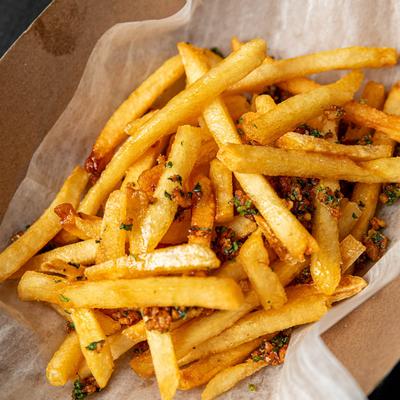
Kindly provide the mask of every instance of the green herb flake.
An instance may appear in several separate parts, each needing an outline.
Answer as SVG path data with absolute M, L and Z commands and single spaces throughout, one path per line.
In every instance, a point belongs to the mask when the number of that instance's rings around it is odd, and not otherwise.
M 257 362 L 261 361 L 262 359 L 262 357 L 258 355 L 254 355 L 256 356 L 252 356 L 252 361 Z
M 248 390 L 251 392 L 256 392 L 257 390 L 256 385 L 251 383 L 249 383 L 248 386 Z
M 64 281 L 61 279 L 56 279 L 55 278 L 54 283 L 60 283 Z
M 101 241 L 101 239 L 97 239 L 96 238 L 95 243 L 99 244 Z
M 217 47 L 214 47 L 210 48 L 211 51 L 221 57 L 224 58 L 224 56 L 220 49 Z
M 132 230 L 133 224 L 127 224 L 121 223 L 120 227 L 119 227 L 121 230 L 130 231 Z
M 352 216 L 352 218 L 355 219 L 359 218 L 358 217 L 353 211 Z
M 103 344 L 104 342 L 104 340 L 98 340 L 100 341 L 95 341 L 90 343 L 90 344 L 86 346 L 86 350 L 87 349 L 91 351 L 93 351 L 98 350 L 98 346 Z
M 70 300 L 70 299 L 62 294 L 60 294 L 59 297 L 60 301 L 65 302 L 69 302 Z
M 72 399 L 75 400 L 81 400 L 87 397 L 87 393 L 83 391 L 84 387 L 83 383 L 78 379 L 74 381 L 72 395 Z
M 68 324 L 67 324 L 69 329 L 74 330 L 75 330 L 75 324 L 72 322 L 68 322 Z
M 175 175 L 173 175 L 169 177 L 168 176 L 168 180 L 172 181 L 173 182 L 178 182 L 182 187 L 183 180 L 182 176 L 177 174 Z
M 167 199 L 172 200 L 172 196 L 169 192 L 165 191 L 164 190 L 164 195 Z
M 237 124 L 242 124 L 243 122 L 243 117 L 240 117 L 237 122 L 239 123 Z
M 360 200 L 358 203 L 358 206 L 362 208 L 366 207 L 365 206 L 365 203 L 364 202 Z
M 194 192 L 199 194 L 202 193 L 202 189 L 201 186 L 199 182 L 197 182 L 193 189 L 193 193 Z
M 165 167 L 168 168 L 172 168 L 173 164 L 171 161 L 169 161 L 165 163 Z

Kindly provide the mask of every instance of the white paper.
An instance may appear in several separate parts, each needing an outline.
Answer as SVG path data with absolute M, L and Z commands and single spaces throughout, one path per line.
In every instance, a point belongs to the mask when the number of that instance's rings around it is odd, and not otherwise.
M 294 56 L 309 52 L 353 45 L 396 47 L 400 36 L 400 4 L 395 0 L 379 1 L 348 0 L 324 1 L 244 0 L 194 1 L 186 4 L 177 14 L 162 20 L 125 23 L 116 25 L 104 34 L 95 47 L 73 99 L 45 138 L 33 157 L 26 177 L 18 189 L 1 224 L 0 245 L 4 246 L 10 235 L 35 219 L 48 204 L 73 166 L 84 161 L 95 138 L 112 112 L 131 91 L 166 58 L 176 52 L 175 44 L 179 41 L 190 41 L 200 46 L 211 47 L 217 46 L 228 54 L 230 36 L 236 35 L 243 40 L 258 36 L 267 39 L 270 54 L 280 57 Z M 362 293 L 334 307 L 319 323 L 297 330 L 292 339 L 285 364 L 279 367 L 268 367 L 248 380 L 257 385 L 257 393 L 248 392 L 246 380 L 222 397 L 226 399 L 261 398 L 270 399 L 361 399 L 365 397 L 354 380 L 327 348 L 319 335 L 400 274 L 399 241 L 400 207 L 393 206 L 384 208 L 383 213 L 389 224 L 387 232 L 391 240 L 390 250 L 366 275 L 369 285 Z M 45 381 L 45 366 L 64 336 L 64 321 L 45 305 L 20 302 L 17 298 L 13 281 L 2 284 L 0 295 L 0 399 L 69 399 L 71 388 L 51 388 Z M 129 355 L 117 361 L 116 370 L 108 388 L 94 397 L 98 399 L 149 399 L 160 398 L 154 380 L 143 381 L 134 375 L 128 365 Z M 400 78 L 399 68 L 392 68 L 378 71 L 367 71 L 366 78 L 378 80 L 388 86 Z M 199 399 L 199 390 L 178 393 L 177 399 Z M 317 81 L 329 82 L 337 78 L 341 73 L 318 74 Z

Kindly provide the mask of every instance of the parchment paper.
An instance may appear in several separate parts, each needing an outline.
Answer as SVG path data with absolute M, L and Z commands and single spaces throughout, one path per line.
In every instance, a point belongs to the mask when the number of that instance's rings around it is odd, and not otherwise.
M 244 0 L 197 1 L 188 2 L 177 14 L 163 20 L 118 24 L 104 34 L 95 47 L 74 97 L 64 112 L 45 138 L 33 157 L 26 177 L 18 189 L 0 227 L 0 245 L 4 247 L 10 235 L 35 219 L 48 204 L 73 166 L 84 161 L 95 138 L 112 112 L 140 82 L 166 58 L 176 53 L 176 41 L 188 41 L 207 47 L 219 46 L 226 54 L 229 50 L 229 38 L 235 34 L 243 40 L 258 36 L 267 39 L 270 54 L 280 57 L 287 57 L 314 51 L 352 45 L 398 46 L 400 5 L 397 1 L 328 0 L 322 1 L 272 0 L 268 1 Z M 319 335 L 397 276 L 400 272 L 399 242 L 400 236 L 399 224 L 400 207 L 385 207 L 381 214 L 389 223 L 387 233 L 391 239 L 389 251 L 366 275 L 369 285 L 362 293 L 334 307 L 320 322 L 297 330 L 292 338 L 285 365 L 267 368 L 243 383 L 222 398 L 229 399 L 257 398 L 270 399 L 364 399 L 363 394 L 354 380 L 327 348 Z M 15 292 L 15 282 L 2 283 L 0 294 L 0 399 L 69 399 L 71 388 L 52 388 L 45 381 L 45 366 L 64 336 L 64 321 L 45 305 L 19 302 Z M 127 364 L 129 355 L 117 361 L 116 370 L 107 389 L 96 395 L 97 399 L 149 399 L 160 398 L 154 380 L 143 381 L 134 375 Z M 379 71 L 367 71 L 367 78 L 379 80 L 388 86 L 400 77 L 398 67 Z M 324 83 L 336 79 L 341 73 L 318 74 L 317 80 Z M 199 391 L 178 393 L 177 399 L 199 399 Z M 257 393 L 248 392 L 247 385 L 249 380 L 257 386 Z

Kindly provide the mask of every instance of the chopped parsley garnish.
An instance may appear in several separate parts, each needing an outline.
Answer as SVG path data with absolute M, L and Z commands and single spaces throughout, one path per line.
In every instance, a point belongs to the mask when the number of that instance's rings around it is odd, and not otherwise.
M 395 183 L 391 184 L 383 185 L 382 192 L 379 198 L 382 203 L 388 205 L 393 205 L 400 197 L 400 185 L 398 184 Z
M 72 398 L 75 400 L 79 400 L 83 399 L 87 397 L 87 393 L 83 391 L 84 387 L 84 386 L 80 380 L 78 379 L 74 381 L 73 387 Z
M 273 351 L 278 352 L 284 346 L 289 343 L 289 336 L 283 335 L 284 334 L 279 334 L 274 337 L 274 338 L 270 340 L 271 344 L 274 346 Z
M 70 300 L 70 299 L 62 294 L 60 294 L 59 297 L 62 302 L 69 302 Z
M 68 264 L 78 269 L 80 266 L 80 264 L 78 263 L 72 262 L 68 262 Z
M 320 131 L 317 129 L 311 127 L 306 124 L 301 124 L 297 129 L 296 127 L 295 132 L 318 138 L 320 138 L 324 137 L 324 136 L 321 131 Z
M 220 49 L 217 47 L 214 47 L 210 48 L 211 51 L 221 57 L 224 58 L 224 56 Z
M 239 215 L 244 216 L 256 215 L 258 214 L 258 210 L 254 207 L 252 201 L 246 197 L 243 196 L 241 192 L 237 191 L 234 197 L 233 196 L 232 202 L 236 209 Z
M 172 168 L 173 164 L 171 161 L 169 161 L 165 163 L 165 167 L 168 168 Z
M 177 182 L 182 186 L 183 179 L 181 175 L 175 174 L 177 175 L 173 175 L 168 178 L 168 180 L 169 180 L 173 182 Z
M 352 218 L 355 219 L 359 218 L 358 217 L 353 211 L 352 216 Z
M 86 349 L 90 350 L 91 351 L 100 350 L 102 345 L 103 345 L 104 341 L 105 340 L 98 340 L 100 341 L 91 342 L 88 346 L 87 344 Z M 98 347 L 99 345 L 99 349 Z
M 254 362 L 258 362 L 262 360 L 262 357 L 258 355 L 254 355 L 253 357 L 252 355 L 252 359 Z
M 72 322 L 68 322 L 67 325 L 70 330 L 75 330 L 75 324 Z
M 118 227 L 122 230 L 131 231 L 132 229 L 133 224 L 127 224 L 121 223 L 120 227 Z
M 97 243 L 97 244 L 101 242 L 101 239 L 97 239 L 96 238 L 95 243 Z
M 242 116 L 238 119 L 237 123 L 238 121 L 238 124 L 242 124 L 243 122 L 243 117 Z
M 359 207 L 364 208 L 365 207 L 365 203 L 363 201 L 359 200 L 358 205 Z
M 167 199 L 172 200 L 172 196 L 169 192 L 165 191 L 164 190 L 164 195 Z
M 256 385 L 251 383 L 249 383 L 248 386 L 248 390 L 251 392 L 256 392 L 257 390 Z

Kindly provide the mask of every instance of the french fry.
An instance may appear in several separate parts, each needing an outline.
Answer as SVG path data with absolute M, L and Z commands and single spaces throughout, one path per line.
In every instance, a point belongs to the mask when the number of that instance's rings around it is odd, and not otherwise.
M 125 250 L 126 232 L 128 229 L 126 223 L 127 198 L 125 193 L 119 190 L 111 193 L 107 201 L 101 226 L 100 241 L 96 255 L 96 262 L 97 264 L 120 257 L 125 256 Z
M 340 249 L 342 261 L 341 269 L 343 274 L 347 273 L 346 272 L 361 255 L 367 248 L 359 241 L 355 239 L 352 235 L 348 235 L 341 241 L 340 245 Z
M 256 206 L 260 213 L 274 230 L 274 232 L 295 259 L 302 259 L 304 256 L 304 252 L 315 246 L 315 242 L 311 236 L 290 212 L 263 176 L 243 174 L 234 174 L 237 180 Z M 242 143 L 240 138 L 222 100 L 217 97 L 203 112 L 203 116 L 218 145 L 223 145 L 229 143 Z M 193 82 L 207 74 L 207 64 L 190 45 L 180 44 L 178 48 L 181 55 L 189 82 Z
M 396 168 L 399 161 L 394 158 L 388 158 L 370 161 L 357 164 L 348 158 L 323 154 L 308 153 L 301 150 L 290 150 L 274 148 L 269 146 L 257 146 L 230 144 L 222 147 L 218 153 L 218 157 L 230 170 L 247 174 L 264 174 L 270 176 L 293 176 L 323 178 L 335 180 L 346 180 L 352 182 L 364 182 L 368 183 L 391 182 L 395 182 L 400 181 L 396 170 L 388 171 L 381 170 L 385 165 Z
M 213 68 L 204 76 L 181 92 L 172 99 L 161 109 L 143 126 L 135 137 L 131 137 L 121 146 L 105 169 L 96 183 L 81 202 L 79 211 L 94 215 L 107 195 L 112 191 L 123 176 L 125 172 L 133 162 L 139 158 L 148 148 L 162 137 L 172 132 L 180 125 L 192 117 L 198 116 L 199 111 L 214 98 L 220 94 L 229 86 L 241 79 L 262 62 L 265 51 L 265 43 L 258 38 L 247 43 L 238 50 L 230 55 Z
M 215 220 L 217 224 L 222 224 L 231 221 L 233 218 L 233 205 L 232 201 L 233 195 L 232 172 L 222 164 L 219 160 L 215 159 L 210 163 L 210 177 L 215 194 L 216 204 L 216 211 Z
M 114 366 L 109 343 L 92 310 L 82 308 L 73 310 L 71 315 L 79 339 L 81 350 L 89 368 L 100 388 L 104 388 L 106 385 L 113 371 Z
M 251 235 L 242 246 L 240 250 L 239 259 L 250 281 L 252 286 L 256 292 L 262 305 L 265 310 L 272 308 L 279 308 L 287 301 L 285 291 L 277 275 L 273 272 L 269 266 L 269 260 L 268 253 L 264 246 L 261 231 L 259 228 L 258 230 L 251 234 Z
M 223 96 L 223 100 L 226 106 L 231 117 L 234 121 L 238 120 L 243 114 L 250 111 L 250 105 L 247 100 L 245 96 L 241 95 L 226 95 L 228 96 Z
M 215 276 L 222 278 L 230 278 L 238 282 L 239 281 L 247 278 L 247 275 L 244 270 L 243 267 L 236 257 L 235 259 L 229 260 L 222 264 L 222 265 L 216 272 Z
M 264 63 L 228 90 L 234 92 L 250 91 L 261 92 L 266 86 L 304 76 L 332 70 L 343 69 L 376 68 L 393 65 L 397 63 L 397 53 L 395 49 L 391 48 L 350 47 L 340 49 L 330 50 L 272 62 Z
M 66 337 L 47 365 L 46 372 L 46 376 L 49 383 L 54 386 L 62 386 L 66 384 L 68 380 L 74 377 L 78 370 L 80 363 L 82 362 L 83 356 L 80 348 L 78 336 L 76 332 L 71 332 Z
M 249 235 L 257 229 L 257 224 L 253 221 L 252 220 L 241 215 L 236 215 L 228 224 L 224 225 L 228 228 L 232 229 L 235 233 L 237 238 L 240 239 L 244 238 Z
M 181 378 L 179 386 L 179 389 L 184 390 L 188 390 L 202 385 L 206 383 L 221 371 L 227 368 L 243 361 L 248 356 L 250 352 L 257 348 L 261 343 L 263 339 L 254 339 L 256 340 L 249 341 L 226 351 L 211 355 L 194 363 L 187 367 L 181 370 Z
M 154 193 L 155 202 L 149 205 L 146 214 L 141 222 L 140 229 L 142 242 L 140 248 L 141 253 L 149 252 L 155 249 L 173 221 L 178 207 L 178 203 L 173 196 L 178 196 L 183 189 L 195 162 L 197 154 L 201 144 L 201 129 L 188 126 L 183 126 L 178 129 L 168 160 L 165 164 L 164 169 Z
M 191 221 L 192 217 L 190 209 L 184 209 L 182 213 L 177 219 L 173 221 L 165 234 L 161 239 L 160 244 L 176 245 L 184 243 L 188 241 L 189 230 L 191 226 Z M 135 254 L 135 250 L 131 253 Z
M 139 190 L 143 191 L 150 199 L 153 195 L 156 187 L 164 170 L 165 166 L 161 163 L 160 163 L 147 170 L 143 171 L 143 173 L 139 176 L 138 181 Z
M 185 245 L 174 246 L 158 249 L 151 253 L 147 253 L 141 260 L 134 256 L 125 256 L 107 261 L 103 263 L 85 269 L 85 276 L 90 280 L 143 278 L 152 276 L 163 275 L 169 275 L 187 273 L 193 270 L 205 270 L 219 268 L 220 262 L 214 252 L 206 246 L 197 244 L 183 244 Z
M 38 270 L 42 272 L 53 274 L 57 274 L 65 276 L 69 280 L 75 280 L 79 277 L 82 278 L 84 274 L 84 267 L 79 264 L 69 262 L 69 263 L 59 260 L 52 260 L 54 261 L 44 263 L 40 266 Z
M 195 187 L 195 202 L 192 208 L 192 216 L 188 239 L 188 242 L 192 244 L 199 244 L 207 246 L 210 246 L 215 214 L 215 199 L 210 180 L 205 176 L 200 176 L 197 180 Z
M 302 150 L 307 151 L 326 154 L 346 156 L 354 160 L 372 160 L 391 156 L 391 147 L 388 145 L 347 145 L 330 142 L 324 139 L 314 137 L 300 134 L 295 132 L 289 132 L 279 138 L 277 142 L 278 147 L 286 149 Z
M 155 163 L 158 156 L 165 145 L 165 141 L 166 140 L 162 139 L 153 145 L 137 160 L 133 164 L 127 171 L 121 186 L 121 190 L 126 191 L 127 186 L 136 187 L 139 183 L 139 178 L 143 172 L 151 168 Z
M 183 73 L 183 68 L 181 60 L 179 56 L 174 56 L 166 61 L 137 88 L 133 91 L 127 99 L 120 105 L 107 122 L 97 139 L 91 153 L 86 162 L 86 170 L 96 176 L 100 175 L 115 148 L 126 138 L 125 128 L 128 123 L 142 116 L 152 104 L 164 91 L 181 77 Z
M 151 306 L 195 306 L 208 308 L 233 310 L 238 308 L 243 300 L 243 296 L 239 287 L 233 280 L 210 277 L 205 278 L 199 277 L 159 277 L 153 278 L 122 280 L 107 280 L 92 282 L 79 282 L 69 285 L 63 292 L 63 296 L 69 300 L 67 303 L 68 307 L 107 308 L 137 308 Z M 57 302 L 58 301 L 44 300 L 43 301 Z
M 236 51 L 237 50 L 242 46 L 242 42 L 239 40 L 237 36 L 233 36 L 231 39 L 231 45 L 232 51 Z
M 295 78 L 288 80 L 287 81 L 278 83 L 278 86 L 282 89 L 289 92 L 294 95 L 308 92 L 317 88 L 321 87 L 322 85 L 308 78 L 302 77 L 298 77 L 300 78 Z
M 276 105 L 273 99 L 270 95 L 260 95 L 256 97 L 255 102 L 256 112 L 260 114 L 264 114 L 272 110 L 276 107 Z
M 170 333 L 162 333 L 155 331 L 146 330 L 147 339 L 151 353 L 161 397 L 164 400 L 169 400 L 173 398 L 178 387 L 180 376 L 179 370 Z
M 328 295 L 332 294 L 339 283 L 341 275 L 341 257 L 339 243 L 339 234 L 337 220 L 331 213 L 327 205 L 316 196 L 314 203 L 315 207 L 312 230 L 313 234 L 319 245 L 319 250 L 311 255 L 311 260 L 310 269 L 314 284 L 319 291 Z M 339 187 L 338 182 L 334 181 L 321 180 L 318 189 L 326 193 L 338 191 Z
M 201 167 L 205 167 L 203 166 L 206 165 L 207 169 L 206 175 L 208 175 L 209 165 L 211 161 L 215 158 L 219 148 L 217 144 L 211 136 L 210 138 L 202 142 L 201 148 L 200 148 L 193 171 L 195 171 Z M 207 126 L 204 124 L 200 124 L 205 134 L 208 130 Z
M 384 158 L 367 161 L 360 162 L 359 165 L 363 168 L 368 171 L 372 174 L 378 175 L 382 177 L 383 182 L 400 182 L 400 158 L 396 157 L 392 157 L 388 158 Z
M 50 263 L 56 260 L 82 265 L 94 264 L 98 245 L 94 239 L 75 243 L 54 249 L 44 253 L 34 256 L 15 273 L 10 278 L 19 278 L 27 271 L 31 270 L 35 271 L 39 270 L 40 266 L 45 263 Z
M 307 259 L 293 263 L 290 259 L 289 261 L 285 260 L 277 260 L 271 265 L 271 269 L 275 272 L 279 279 L 279 280 L 283 286 L 286 286 L 294 280 L 307 265 L 309 265 L 309 259 Z
M 201 400 L 210 400 L 214 399 L 223 393 L 233 388 L 237 383 L 246 378 L 252 375 L 269 364 L 265 362 L 255 362 L 251 361 L 247 362 L 241 363 L 225 369 L 220 372 L 209 381 L 201 395 Z
M 67 232 L 82 240 L 97 239 L 100 237 L 101 223 L 101 218 L 94 216 L 86 215 L 81 213 L 77 213 L 72 205 L 68 203 L 64 203 L 55 207 L 54 211 L 60 218 L 63 229 Z
M 340 206 L 340 215 L 338 223 L 339 236 L 339 240 L 342 240 L 349 235 L 352 230 L 357 223 L 358 220 L 362 213 L 362 211 L 358 205 L 358 204 L 352 201 L 348 201 L 347 199 L 342 199 Z
M 281 308 L 257 311 L 251 313 L 220 334 L 194 348 L 185 358 L 192 361 L 200 359 L 219 352 L 231 349 L 241 344 L 271 333 L 290 328 L 290 327 L 316 321 L 322 317 L 327 311 L 327 296 L 320 294 L 310 285 L 300 285 L 287 288 L 287 292 L 288 300 Z
M 369 222 L 375 213 L 381 187 L 379 184 L 356 184 L 352 194 L 352 201 L 363 205 L 362 209 L 362 213 L 351 233 L 357 240 L 362 240 L 368 229 Z M 384 106 L 384 112 L 394 115 L 400 115 L 399 110 L 398 112 L 400 101 L 400 88 L 399 84 L 395 84 L 390 91 Z M 376 131 L 373 137 L 373 144 L 382 144 L 391 146 L 393 153 L 395 142 L 383 133 Z
M 64 203 L 70 203 L 76 206 L 88 182 L 88 175 L 81 167 L 76 167 L 64 183 L 54 200 L 37 221 L 33 223 L 21 237 L 6 248 L 0 255 L 0 282 L 5 280 L 19 269 L 57 234 L 62 228 L 58 217 L 54 212 L 54 208 L 58 205 Z
M 121 326 L 119 322 L 113 319 L 99 310 L 93 310 L 94 316 L 95 316 L 105 335 L 108 336 L 112 335 L 121 330 Z
M 158 111 L 159 110 L 155 109 L 151 111 L 149 111 L 141 117 L 140 118 L 131 120 L 125 127 L 124 130 L 125 133 L 130 136 L 134 136 L 142 126 L 154 116 Z
M 375 109 L 381 110 L 383 106 L 385 98 L 385 90 L 384 85 L 377 83 L 373 81 L 369 81 L 366 85 L 361 96 L 362 102 Z M 370 128 L 364 127 L 353 127 L 350 125 L 346 130 L 344 138 L 346 142 L 352 142 L 357 141 L 367 135 L 369 135 L 372 133 Z
M 350 101 L 359 87 L 363 78 L 363 74 L 358 71 L 354 71 L 332 84 L 320 87 L 309 92 L 291 97 L 280 103 L 272 110 L 265 114 L 261 114 L 258 118 L 248 121 L 244 114 L 242 127 L 248 137 L 264 145 L 272 143 L 285 133 L 302 123 L 321 114 L 325 108 L 333 104 L 338 105 L 342 105 Z
M 341 279 L 340 283 L 333 295 L 329 299 L 330 303 L 338 302 L 353 296 L 357 294 L 367 286 L 367 282 L 363 278 L 356 276 L 348 275 L 344 275 Z

